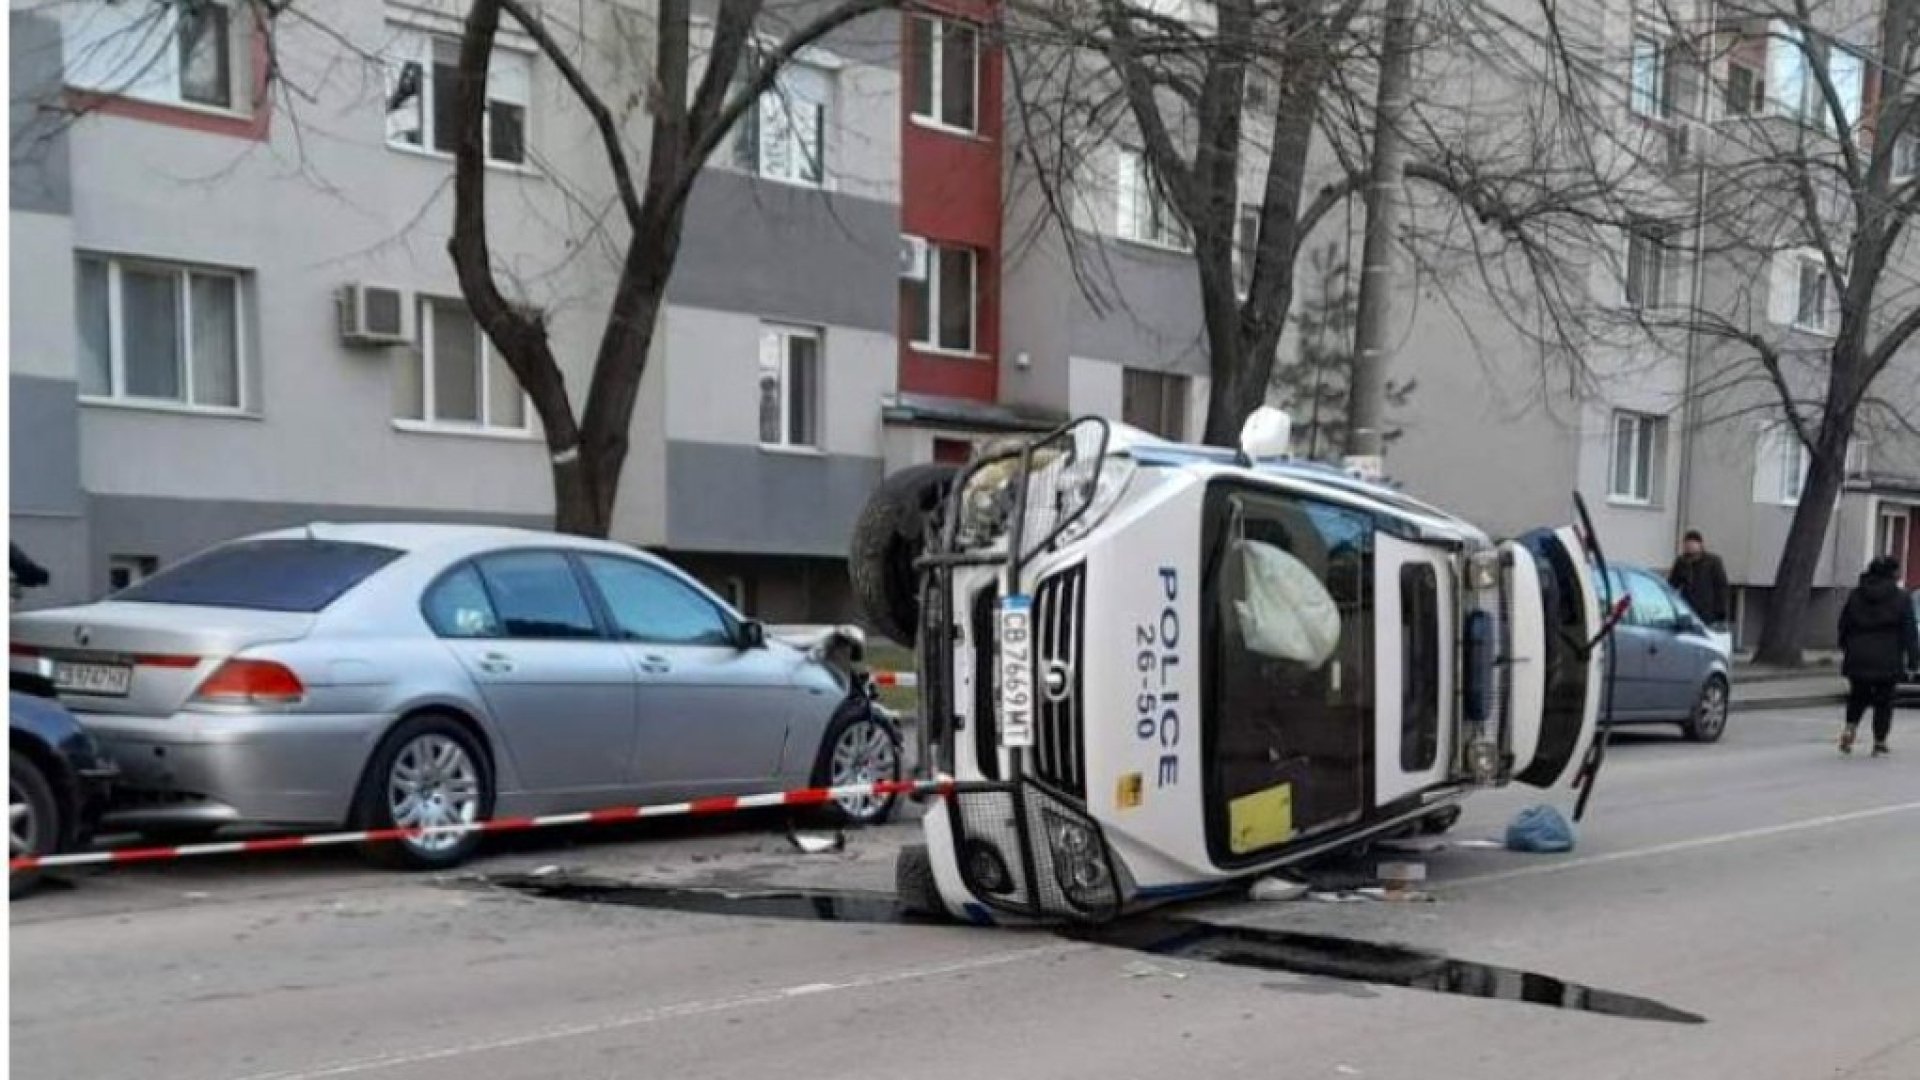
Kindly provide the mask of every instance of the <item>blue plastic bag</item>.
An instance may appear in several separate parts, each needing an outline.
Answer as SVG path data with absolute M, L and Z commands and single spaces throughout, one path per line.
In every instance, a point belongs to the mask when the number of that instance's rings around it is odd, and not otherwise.
M 1548 805 L 1536 805 L 1523 810 L 1509 825 L 1505 840 L 1507 848 L 1513 851 L 1531 853 L 1559 853 L 1571 851 L 1576 843 L 1573 825 L 1555 807 Z

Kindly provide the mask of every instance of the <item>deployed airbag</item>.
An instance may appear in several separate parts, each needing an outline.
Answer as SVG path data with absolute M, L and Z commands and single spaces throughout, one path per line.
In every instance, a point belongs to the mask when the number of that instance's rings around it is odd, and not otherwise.
M 1318 577 L 1306 564 L 1279 547 L 1258 541 L 1236 540 L 1243 569 L 1243 595 L 1233 602 L 1240 632 L 1247 649 L 1264 656 L 1297 662 L 1317 670 L 1333 656 L 1340 642 L 1342 622 L 1336 603 Z

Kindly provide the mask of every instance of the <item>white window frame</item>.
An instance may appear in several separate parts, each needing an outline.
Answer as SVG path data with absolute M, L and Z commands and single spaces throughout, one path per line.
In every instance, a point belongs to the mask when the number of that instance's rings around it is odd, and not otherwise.
M 912 337 L 909 345 L 916 351 L 929 354 L 970 359 L 980 357 L 979 311 L 980 301 L 980 254 L 977 249 L 964 245 L 928 242 L 927 247 L 927 271 L 924 281 L 912 281 L 910 285 L 925 289 L 927 300 L 926 338 Z M 941 319 L 941 255 L 947 252 L 962 252 L 968 257 L 968 337 L 965 348 L 955 348 L 939 342 Z
M 1648 507 L 1657 505 L 1660 487 L 1662 429 L 1666 418 L 1657 415 L 1626 410 L 1616 410 L 1611 414 L 1608 466 L 1608 502 L 1618 505 Z M 1626 457 L 1630 490 L 1621 490 L 1619 482 L 1623 451 Z
M 1876 508 L 1876 522 L 1871 557 L 1892 557 L 1898 559 L 1904 571 L 1908 560 L 1908 555 L 1912 541 L 1913 519 L 1910 506 L 1904 504 L 1879 503 Z M 1898 544 L 1889 543 L 1897 537 Z
M 1837 297 L 1834 279 L 1823 259 L 1815 255 L 1800 253 L 1795 256 L 1794 270 L 1792 327 L 1801 331 L 1830 336 L 1835 332 L 1834 322 L 1837 311 Z M 1805 280 L 1809 268 L 1817 273 L 1823 288 L 1824 295 L 1818 324 L 1803 322 Z
M 1920 133 L 1909 131 L 1901 136 L 1896 142 L 1892 150 L 1893 162 L 1891 169 L 1891 178 L 1896 182 L 1908 181 L 1920 174 Z
M 252 8 L 232 0 L 206 0 L 227 12 L 228 105 L 189 100 L 183 93 L 184 72 L 180 56 L 180 10 L 177 4 L 117 5 L 121 14 L 131 12 L 136 21 L 131 29 L 118 25 L 100 26 L 110 5 L 72 4 L 56 6 L 55 15 L 61 20 L 68 62 L 62 74 L 65 84 L 79 90 L 153 103 L 214 116 L 243 118 L 252 116 Z M 108 54 L 106 70 L 96 73 L 74 71 L 99 54 Z M 156 33 L 143 20 L 164 19 L 164 33 Z
M 981 93 L 981 36 L 978 26 L 961 20 L 925 15 L 909 15 L 915 23 L 925 25 L 929 31 L 929 45 L 926 62 L 929 69 L 930 103 L 933 113 L 922 113 L 915 104 L 910 104 L 910 116 L 917 125 L 935 130 L 958 135 L 978 135 L 980 125 Z M 946 69 L 944 55 L 947 32 L 950 25 L 972 35 L 974 40 L 972 90 L 972 108 L 973 122 L 971 126 L 954 123 L 944 116 L 945 102 L 944 85 Z M 917 94 L 917 84 L 907 89 L 910 94 Z
M 762 349 L 769 334 L 778 342 L 780 377 L 778 409 L 779 419 L 777 440 L 769 442 L 758 432 L 760 419 L 756 414 L 756 436 L 762 449 L 788 452 L 819 453 L 824 451 L 826 396 L 824 389 L 825 375 L 825 333 L 820 327 L 762 321 L 760 325 L 760 340 Z M 797 338 L 814 341 L 812 400 L 806 404 L 811 411 L 813 442 L 798 442 L 791 440 L 792 418 L 796 402 L 793 393 L 793 355 L 789 343 Z
M 1651 223 L 1636 223 L 1626 229 L 1626 265 L 1621 284 L 1623 304 L 1632 310 L 1656 311 L 1669 307 L 1669 288 L 1677 269 L 1673 248 L 1665 231 Z M 1632 288 L 1636 267 L 1642 259 L 1646 248 L 1651 248 L 1651 265 L 1653 272 L 1651 295 L 1643 295 L 1636 299 Z M 1643 294 L 1649 282 L 1642 280 Z
M 838 94 L 837 73 L 830 66 L 794 60 L 788 63 L 778 75 L 774 86 L 761 95 L 733 132 L 735 166 L 761 179 L 817 190 L 834 190 L 836 186 L 828 165 L 833 156 L 829 151 Z M 769 103 L 784 110 L 796 95 L 794 84 L 804 78 L 813 78 L 822 85 L 821 100 L 813 101 L 805 95 L 797 95 L 819 108 L 816 155 L 817 179 L 807 177 L 803 171 L 808 158 L 797 128 L 788 122 L 788 167 L 785 173 L 773 170 L 764 151 L 766 114 Z M 751 161 L 741 160 L 750 149 Z
M 107 344 L 109 355 L 109 388 L 106 394 L 79 394 L 82 403 L 221 415 L 243 415 L 250 412 L 247 296 L 244 273 L 231 269 L 142 258 L 83 252 L 76 256 L 75 272 L 77 277 L 79 260 L 104 263 L 107 269 L 108 309 Z M 124 271 L 129 268 L 149 273 L 172 275 L 178 279 L 181 377 L 181 395 L 178 399 L 130 395 L 127 390 L 122 284 Z M 236 405 L 199 404 L 195 402 L 191 279 L 195 276 L 230 279 L 234 290 L 235 379 Z
M 391 150 L 452 162 L 454 153 L 436 148 L 436 93 L 433 76 L 435 43 L 440 42 L 459 48 L 460 37 L 406 23 L 388 23 L 388 30 L 396 41 L 385 57 L 386 75 L 381 102 L 387 127 L 385 141 Z M 511 172 L 534 173 L 533 148 L 534 110 L 532 88 L 534 52 L 497 41 L 489 61 L 487 104 L 490 113 L 483 120 L 483 160 L 488 167 Z M 419 144 L 408 141 L 392 121 L 394 112 L 385 108 L 391 101 L 400 72 L 410 63 L 419 65 L 421 84 L 416 99 L 420 117 Z M 522 108 L 521 162 L 494 157 L 491 108 L 495 100 Z M 504 59 L 510 67 L 497 73 L 494 66 Z M 519 94 L 512 93 L 517 79 Z
M 438 434 L 477 435 L 502 438 L 523 439 L 533 437 L 534 408 L 530 397 L 523 389 L 520 426 L 492 423 L 491 416 L 493 370 L 496 354 L 493 344 L 463 301 L 449 297 L 424 295 L 418 298 L 415 314 L 418 336 L 417 357 L 421 382 L 421 417 L 395 417 L 394 426 L 400 430 Z M 476 421 L 438 418 L 437 412 L 435 368 L 438 361 L 431 310 L 432 305 L 446 305 L 461 308 L 474 323 L 479 350 L 477 384 L 479 417 Z M 409 355 L 404 362 L 413 362 L 415 356 Z
M 1115 230 L 1118 238 L 1127 242 L 1184 254 L 1192 251 L 1190 232 L 1161 186 L 1155 181 L 1145 153 L 1120 146 L 1116 151 L 1116 181 Z
M 1779 427 L 1776 437 L 1779 441 L 1780 479 L 1777 502 L 1786 506 L 1797 506 L 1804 492 L 1811 461 L 1806 447 L 1790 427 Z
M 1842 43 L 1816 43 L 1809 50 L 1800 29 L 1782 20 L 1774 20 L 1769 24 L 1765 98 L 1768 114 L 1787 118 L 1829 134 L 1836 134 L 1831 108 L 1815 73 L 1813 51 L 1820 52 L 1823 66 L 1851 126 L 1857 127 L 1864 118 L 1866 73 L 1874 60 L 1861 50 Z M 1858 77 L 1842 84 L 1834 63 L 1835 53 L 1843 53 L 1857 63 Z M 1775 72 L 1776 61 L 1784 68 Z
M 1635 27 L 1631 40 L 1629 59 L 1628 108 L 1633 115 L 1645 119 L 1664 122 L 1672 119 L 1674 114 L 1672 75 L 1672 39 L 1645 26 Z M 1643 98 L 1640 71 L 1642 44 L 1653 45 L 1653 80 L 1651 112 Z

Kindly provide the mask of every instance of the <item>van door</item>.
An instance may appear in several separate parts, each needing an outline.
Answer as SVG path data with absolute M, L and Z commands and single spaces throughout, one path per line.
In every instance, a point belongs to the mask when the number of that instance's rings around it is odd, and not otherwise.
M 1377 535 L 1374 567 L 1376 672 L 1376 695 L 1374 773 L 1375 806 L 1384 806 L 1446 780 L 1455 756 L 1455 658 L 1459 624 L 1456 609 L 1457 586 L 1452 556 L 1442 549 L 1420 546 L 1385 534 Z
M 1593 739 L 1601 705 L 1605 646 L 1597 641 L 1604 621 L 1600 600 L 1583 546 L 1573 529 L 1538 530 L 1502 545 L 1503 582 L 1508 615 L 1502 659 L 1510 677 L 1505 738 L 1509 778 L 1542 788 L 1552 787 L 1577 769 Z

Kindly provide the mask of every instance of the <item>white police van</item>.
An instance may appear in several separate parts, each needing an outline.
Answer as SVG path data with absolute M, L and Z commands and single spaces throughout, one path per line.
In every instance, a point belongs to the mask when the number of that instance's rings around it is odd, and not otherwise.
M 917 646 L 923 721 L 918 727 L 920 774 L 954 781 L 924 817 L 925 843 L 902 854 L 897 877 L 908 905 L 975 921 L 1098 921 L 1165 900 L 1195 895 L 1387 831 L 1441 818 L 1471 789 L 1514 781 L 1550 788 L 1583 767 L 1589 791 L 1610 605 L 1598 594 L 1582 532 L 1547 528 L 1501 544 L 1461 519 L 1335 469 L 1262 456 L 1285 445 L 1285 415 L 1262 411 L 1239 452 L 1168 443 L 1088 417 L 1028 443 L 984 454 L 962 469 L 923 465 L 889 476 L 856 527 L 852 566 L 856 592 L 870 626 Z

